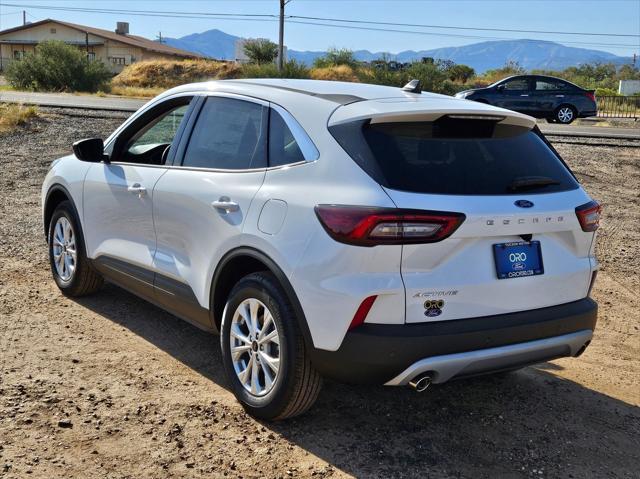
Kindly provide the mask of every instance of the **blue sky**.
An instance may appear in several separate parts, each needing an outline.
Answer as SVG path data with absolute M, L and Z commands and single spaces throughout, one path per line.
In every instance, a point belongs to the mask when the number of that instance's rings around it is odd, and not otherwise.
M 295 15 L 448 26 L 577 32 L 640 34 L 640 0 L 387 0 L 292 0 L 286 7 L 287 14 Z M 26 9 L 28 21 L 52 18 L 113 30 L 117 21 L 129 21 L 131 33 L 153 38 L 161 31 L 163 36 L 178 37 L 215 28 L 242 37 L 265 37 L 277 41 L 278 23 L 272 20 L 244 21 L 213 18 L 169 18 L 127 14 L 74 12 L 37 8 L 42 6 L 219 13 L 278 14 L 279 0 L 5 0 L 0 0 L 0 30 L 22 23 L 22 10 Z M 371 31 L 297 24 L 288 21 L 285 31 L 285 42 L 289 48 L 300 50 L 323 50 L 330 47 L 396 52 L 409 49 L 418 50 L 461 45 L 502 38 L 530 38 L 557 41 L 567 45 L 608 51 L 620 55 L 640 54 L 640 38 L 454 30 L 407 27 L 378 27 L 430 32 L 430 35 L 405 33 Z

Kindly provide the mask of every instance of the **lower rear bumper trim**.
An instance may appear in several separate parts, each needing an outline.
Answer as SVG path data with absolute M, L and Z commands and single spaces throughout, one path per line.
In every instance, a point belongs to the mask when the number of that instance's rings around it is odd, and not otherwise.
M 429 373 L 434 384 L 443 383 L 457 376 L 464 376 L 508 368 L 515 365 L 535 363 L 559 357 L 576 356 L 592 338 L 593 334 L 592 330 L 584 330 L 570 334 L 544 339 L 522 343 L 454 354 L 443 355 L 426 358 L 416 362 L 384 385 L 395 386 L 407 385 L 410 380 L 423 373 Z

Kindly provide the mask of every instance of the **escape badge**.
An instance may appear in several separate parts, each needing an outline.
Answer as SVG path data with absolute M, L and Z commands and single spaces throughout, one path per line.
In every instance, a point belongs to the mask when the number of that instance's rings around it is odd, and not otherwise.
M 430 317 L 434 317 L 439 316 L 442 312 L 445 302 L 441 299 L 438 300 L 428 300 L 424 302 L 425 316 Z

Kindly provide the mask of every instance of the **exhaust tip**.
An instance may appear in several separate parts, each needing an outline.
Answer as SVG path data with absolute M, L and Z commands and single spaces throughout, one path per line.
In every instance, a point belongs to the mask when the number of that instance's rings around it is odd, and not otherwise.
M 582 355 L 586 349 L 589 345 L 591 341 L 587 341 L 578 351 L 575 355 L 576 358 Z
M 409 382 L 409 386 L 417 392 L 422 392 L 426 390 L 431 384 L 432 378 L 427 374 L 423 374 L 417 376 Z

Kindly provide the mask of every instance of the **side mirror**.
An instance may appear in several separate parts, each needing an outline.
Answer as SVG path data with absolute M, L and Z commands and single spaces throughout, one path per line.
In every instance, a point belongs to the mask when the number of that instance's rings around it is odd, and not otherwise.
M 104 147 L 103 140 L 99 138 L 93 138 L 89 139 L 84 139 L 73 143 L 73 151 L 75 155 L 79 160 L 87 162 L 104 162 L 108 163 L 108 156 L 104 154 Z

